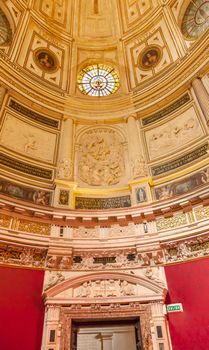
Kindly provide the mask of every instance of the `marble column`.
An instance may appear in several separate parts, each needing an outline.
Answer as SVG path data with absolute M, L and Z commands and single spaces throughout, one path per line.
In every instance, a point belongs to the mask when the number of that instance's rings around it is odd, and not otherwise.
M 57 172 L 57 178 L 60 179 L 68 180 L 72 180 L 73 172 L 73 149 L 74 127 L 74 123 L 72 118 L 65 118 L 62 123 L 61 139 L 59 157 L 59 162 Z
M 129 155 L 133 179 L 141 177 L 146 177 L 148 174 L 147 166 L 144 158 L 142 149 L 143 149 L 142 145 L 142 141 L 141 141 L 137 126 L 137 122 L 135 118 L 135 115 L 130 115 L 127 119 L 128 141 Z
M 204 115 L 206 119 L 207 123 L 209 123 L 209 95 L 204 85 L 201 80 L 202 79 L 196 78 L 197 79 L 193 80 L 192 85 L 195 95 L 196 96 L 201 108 Z

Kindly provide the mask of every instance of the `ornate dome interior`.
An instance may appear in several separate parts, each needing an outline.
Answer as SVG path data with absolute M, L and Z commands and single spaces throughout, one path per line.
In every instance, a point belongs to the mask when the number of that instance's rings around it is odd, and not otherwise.
M 92 291 L 87 294 L 85 287 L 95 291 L 99 281 L 106 285 L 120 281 L 120 292 L 113 295 L 123 301 L 144 303 L 160 300 L 162 305 L 166 303 L 165 289 L 170 301 L 176 302 L 169 279 L 173 265 L 208 257 L 209 182 L 208 133 L 209 117 L 209 1 L 199 0 L 0 0 L 0 237 L 0 262 L 2 269 L 16 267 L 17 274 L 27 270 L 33 273 L 42 273 L 39 295 L 48 308 L 70 296 L 72 304 L 82 299 L 92 302 Z M 66 349 L 70 349 L 66 334 L 67 325 L 56 316 L 54 330 L 45 319 L 41 350 Z M 145 350 L 183 349 L 175 339 L 176 332 L 171 320 L 170 335 L 162 339 L 153 333 L 147 338 L 141 321 L 142 342 Z M 52 330 L 61 333 L 64 340 L 48 341 L 46 334 Z M 20 350 L 20 344 L 4 343 L 4 350 Z M 42 330 L 38 341 L 31 346 L 31 350 L 40 350 Z M 163 329 L 167 327 L 162 310 L 158 314 Z M 137 294 L 139 284 L 145 293 Z M 82 345 L 71 349 L 83 350 Z M 151 323 L 157 325 L 157 319 L 153 318 Z M 100 294 L 110 300 L 112 296 Z M 33 335 L 34 327 L 27 333 Z M 157 296 L 151 296 L 154 289 Z

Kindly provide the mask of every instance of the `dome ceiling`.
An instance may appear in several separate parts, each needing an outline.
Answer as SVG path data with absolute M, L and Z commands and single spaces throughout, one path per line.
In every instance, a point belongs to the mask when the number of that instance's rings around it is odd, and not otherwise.
M 185 193 L 186 189 L 192 190 L 207 183 L 208 113 L 207 101 L 209 88 L 208 75 L 208 1 L 197 0 L 193 1 L 129 0 L 68 0 L 18 1 L 12 0 L 7 3 L 0 1 L 0 58 L 1 108 L 0 131 L 2 176 L 1 181 L 1 193 L 39 205 L 50 205 L 62 208 L 93 209 L 128 207 L 172 198 Z

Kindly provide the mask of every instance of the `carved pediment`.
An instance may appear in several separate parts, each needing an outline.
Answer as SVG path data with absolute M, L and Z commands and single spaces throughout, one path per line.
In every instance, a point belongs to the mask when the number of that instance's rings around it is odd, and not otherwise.
M 150 301 L 153 300 L 163 300 L 166 291 L 163 285 L 150 280 L 148 278 L 136 275 L 134 276 L 122 273 L 97 273 L 89 274 L 82 276 L 65 280 L 59 279 L 58 284 L 48 288 L 45 293 L 46 299 L 61 300 L 67 300 L 72 302 L 81 301 L 92 300 L 96 298 L 98 299 L 107 298 L 119 299 L 124 298 L 146 300 Z

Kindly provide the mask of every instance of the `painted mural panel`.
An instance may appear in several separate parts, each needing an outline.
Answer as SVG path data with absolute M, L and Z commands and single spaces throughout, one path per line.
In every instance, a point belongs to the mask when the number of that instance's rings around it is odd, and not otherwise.
M 207 183 L 209 183 L 209 168 L 207 168 L 193 175 L 189 176 L 182 180 L 178 181 L 162 186 L 155 188 L 155 198 L 158 200 L 162 200 L 170 198 L 174 196 L 176 196 L 181 195 L 193 190 L 198 187 Z
M 26 201 L 27 201 L 40 205 L 51 205 L 52 196 L 52 192 L 43 190 L 41 189 L 39 190 L 37 189 L 24 186 L 2 179 L 0 179 L 0 193 L 19 199 Z

